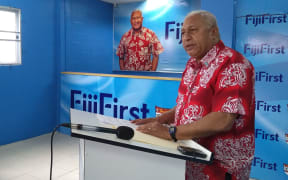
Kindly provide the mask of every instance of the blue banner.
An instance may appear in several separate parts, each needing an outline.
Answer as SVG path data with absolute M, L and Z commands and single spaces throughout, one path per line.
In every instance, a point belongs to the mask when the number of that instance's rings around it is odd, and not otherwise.
M 164 52 L 160 54 L 158 66 L 157 71 L 166 72 L 183 72 L 185 68 L 186 63 L 189 58 L 188 54 L 185 51 L 182 46 L 181 33 L 181 29 L 183 21 L 186 15 L 191 11 L 200 8 L 200 0 L 178 0 L 158 1 L 148 1 L 133 3 L 120 4 L 114 7 L 114 42 L 113 49 L 114 57 L 113 70 L 119 70 L 119 59 L 116 55 L 116 51 L 122 36 L 126 32 L 131 28 L 130 19 L 131 12 L 136 9 L 140 9 L 142 12 L 144 18 L 143 22 L 143 26 L 150 29 L 155 32 L 157 36 L 164 48 Z
M 255 127 L 256 146 L 255 155 L 252 165 L 251 177 L 256 179 L 267 180 L 275 179 L 280 180 L 288 179 L 288 125 L 287 121 L 288 113 L 288 96 L 287 92 L 288 86 L 287 81 L 288 73 L 287 69 L 288 65 L 288 27 L 287 0 L 279 0 L 275 1 L 271 0 L 256 0 L 252 1 L 244 0 L 236 2 L 236 41 L 235 46 L 236 50 L 240 52 L 254 64 L 256 76 L 255 77 L 256 82 L 255 86 L 256 94 L 256 109 L 255 118 L 256 122 Z
M 162 112 L 174 107 L 176 104 L 177 93 L 180 80 L 176 79 L 159 78 L 155 79 L 151 78 L 147 79 L 134 76 L 134 78 L 126 76 L 122 77 L 117 77 L 98 75 L 84 75 L 62 74 L 61 79 L 60 122 L 62 123 L 70 121 L 70 108 L 72 108 L 84 111 L 101 114 L 121 119 L 132 120 L 140 118 L 154 117 Z

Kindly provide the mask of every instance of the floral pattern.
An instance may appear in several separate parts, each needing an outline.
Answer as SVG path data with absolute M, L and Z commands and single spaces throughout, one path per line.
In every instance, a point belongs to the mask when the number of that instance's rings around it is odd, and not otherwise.
M 203 117 L 203 108 L 204 110 L 203 106 L 191 105 L 189 107 L 184 110 L 184 115 L 182 119 L 181 120 L 181 124 L 188 124 Z
M 245 111 L 243 106 L 241 98 L 236 98 L 228 97 L 226 101 L 223 105 L 221 109 L 221 112 L 236 113 L 236 114 L 245 115 Z
M 250 62 L 239 53 L 227 47 L 220 41 L 198 62 L 193 58 L 189 59 L 183 74 L 178 93 L 177 103 L 175 115 L 175 124 L 178 125 L 192 123 L 199 120 L 211 112 L 223 112 L 240 114 L 234 122 L 232 129 L 230 131 L 209 137 L 203 138 L 197 138 L 197 142 L 201 144 L 214 153 L 214 162 L 210 165 L 205 165 L 187 161 L 186 166 L 186 179 L 200 180 L 207 179 L 219 180 L 224 178 L 227 172 L 232 174 L 232 179 L 242 180 L 248 178 L 250 173 L 251 165 L 254 153 L 254 113 L 255 109 L 254 80 L 254 69 Z
M 247 77 L 246 76 L 246 72 L 245 74 L 246 67 L 244 64 L 238 63 L 236 64 L 232 64 L 228 67 L 222 72 L 223 77 L 220 81 L 220 86 L 224 88 L 224 87 L 229 86 L 234 86 L 238 85 L 242 87 L 244 85 L 245 85 Z
M 156 35 L 153 31 L 147 28 L 143 27 L 142 28 L 139 34 L 137 34 L 131 29 L 122 36 L 121 40 L 116 52 L 117 56 L 119 56 L 120 59 L 124 59 L 124 66 L 125 70 L 147 71 L 151 70 L 152 66 L 151 59 L 151 54 L 156 55 L 158 55 L 164 51 L 164 49 Z
M 234 175 L 239 179 L 244 180 L 249 179 L 251 163 L 253 159 L 254 155 L 254 147 L 253 145 L 255 140 L 253 135 L 249 134 L 247 135 L 237 139 L 230 138 L 224 139 L 217 139 L 215 143 L 215 158 L 222 161 L 221 166 L 226 169 L 228 170 L 228 172 Z

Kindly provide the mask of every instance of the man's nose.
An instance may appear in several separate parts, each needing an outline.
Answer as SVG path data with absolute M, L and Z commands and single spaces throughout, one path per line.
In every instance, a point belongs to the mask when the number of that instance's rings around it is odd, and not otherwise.
M 186 34 L 183 34 L 185 35 L 182 35 L 182 41 L 188 41 L 192 39 L 190 35 Z

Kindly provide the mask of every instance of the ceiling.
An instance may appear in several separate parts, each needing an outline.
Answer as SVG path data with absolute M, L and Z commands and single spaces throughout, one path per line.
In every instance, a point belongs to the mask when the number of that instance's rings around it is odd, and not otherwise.
M 145 0 L 100 0 L 102 1 L 114 4 L 125 3 L 138 2 L 143 1 Z

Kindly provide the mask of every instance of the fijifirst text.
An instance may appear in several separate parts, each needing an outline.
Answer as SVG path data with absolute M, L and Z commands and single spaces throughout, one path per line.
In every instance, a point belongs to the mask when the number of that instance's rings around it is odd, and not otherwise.
M 251 54 L 253 56 L 263 54 L 271 54 L 269 55 L 276 54 L 285 54 L 285 47 L 282 45 L 275 46 L 264 43 L 265 44 L 252 44 L 246 43 L 248 44 L 244 44 L 244 54 Z
M 126 105 L 119 105 L 118 102 L 118 98 L 112 96 L 114 95 L 107 93 L 99 93 L 99 95 L 95 94 L 86 93 L 82 93 L 82 91 L 78 90 L 71 90 L 71 108 L 80 108 L 84 111 L 102 114 L 103 115 L 110 112 L 114 115 L 112 116 L 116 118 L 124 119 L 124 116 L 129 116 L 130 118 L 131 119 L 146 118 L 148 113 L 149 113 L 149 109 L 147 108 L 147 104 L 142 103 L 141 107 L 130 107 Z M 107 103 L 110 102 L 113 101 L 113 103 Z
M 268 24 L 274 24 L 287 23 L 287 15 L 285 14 L 263 14 L 261 15 L 246 15 L 245 18 L 245 24 L 253 24 L 254 26 L 255 27 L 259 25 Z

